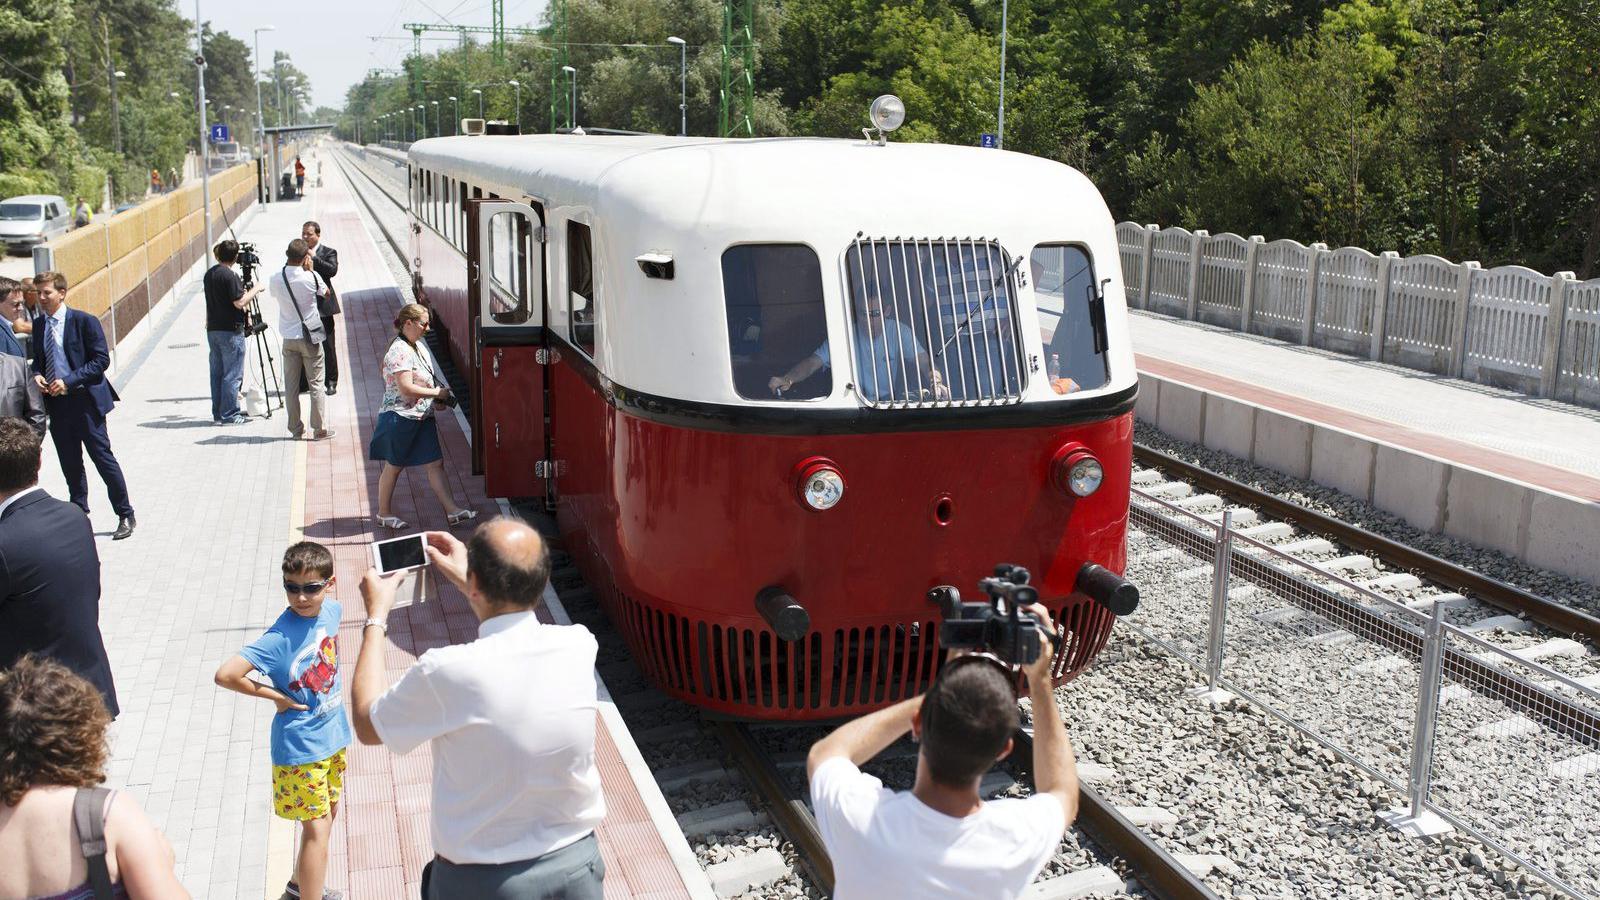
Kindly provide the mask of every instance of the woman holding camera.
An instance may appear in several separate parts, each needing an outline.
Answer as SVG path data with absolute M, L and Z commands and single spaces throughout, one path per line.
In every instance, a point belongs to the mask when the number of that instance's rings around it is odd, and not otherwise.
M 378 524 L 391 529 L 405 529 L 409 524 L 392 514 L 392 498 L 400 472 L 409 467 L 424 466 L 430 487 L 447 514 L 450 526 L 477 518 L 477 512 L 469 508 L 458 508 L 443 471 L 443 452 L 434 415 L 436 408 L 449 408 L 455 404 L 450 390 L 435 373 L 427 349 L 419 344 L 430 327 L 430 310 L 413 302 L 401 308 L 394 321 L 398 332 L 386 351 L 382 366 L 385 389 L 369 450 L 369 458 L 385 462 L 379 480 Z

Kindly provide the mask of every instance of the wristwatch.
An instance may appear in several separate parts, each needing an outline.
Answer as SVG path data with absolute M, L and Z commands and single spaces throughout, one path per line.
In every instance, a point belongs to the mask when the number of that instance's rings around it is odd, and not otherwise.
M 376 626 L 382 629 L 386 635 L 390 627 L 385 619 L 369 618 L 363 623 L 363 630 L 367 627 L 372 626 Z

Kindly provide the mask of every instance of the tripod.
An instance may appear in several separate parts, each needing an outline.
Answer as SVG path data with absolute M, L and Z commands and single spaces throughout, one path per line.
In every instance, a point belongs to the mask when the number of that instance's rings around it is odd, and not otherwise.
M 266 417 L 271 419 L 273 408 L 273 394 L 267 391 L 269 372 L 273 389 L 279 397 L 279 406 L 284 405 L 282 388 L 278 378 L 276 363 L 270 349 L 270 342 L 265 336 L 268 329 L 261 311 L 258 299 L 254 298 L 250 302 L 249 312 L 247 318 L 247 327 L 255 339 L 262 391 L 265 395 Z M 253 280 L 247 272 L 245 280 L 248 285 Z

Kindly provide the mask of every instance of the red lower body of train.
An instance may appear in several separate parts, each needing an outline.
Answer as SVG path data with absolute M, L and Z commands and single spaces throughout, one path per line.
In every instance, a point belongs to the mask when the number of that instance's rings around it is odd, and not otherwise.
M 983 597 L 976 584 L 1000 562 L 1022 565 L 1063 631 L 1054 669 L 1063 681 L 1079 673 L 1104 646 L 1116 616 L 1075 588 L 1086 562 L 1123 572 L 1131 471 L 1132 393 L 1075 420 L 984 425 L 977 415 L 1020 409 L 869 412 L 894 429 L 897 416 L 939 414 L 950 418 L 949 428 L 923 423 L 917 430 L 854 430 L 785 410 L 782 419 L 750 421 L 751 410 L 642 397 L 601 378 L 582 354 L 545 329 L 521 329 L 510 339 L 477 333 L 461 252 L 425 227 L 420 234 L 421 291 L 471 387 L 476 472 L 484 473 L 491 496 L 545 496 L 554 503 L 563 543 L 642 668 L 666 694 L 711 712 L 744 719 L 829 719 L 874 709 L 925 691 L 937 670 L 939 610 L 927 595 L 933 586 L 955 585 L 969 602 Z M 816 512 L 800 500 L 796 466 L 816 456 L 833 462 L 847 483 L 843 499 L 832 509 Z M 1058 486 L 1054 464 L 1064 445 L 1091 450 L 1105 468 L 1103 485 L 1088 498 L 1075 497 Z M 797 641 L 780 640 L 755 605 L 758 592 L 777 586 L 807 610 L 810 628 Z M 551 497 L 534 463 L 555 460 Z

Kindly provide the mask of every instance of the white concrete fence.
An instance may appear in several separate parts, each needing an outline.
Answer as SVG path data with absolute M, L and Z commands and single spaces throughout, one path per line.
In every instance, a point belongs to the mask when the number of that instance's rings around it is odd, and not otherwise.
M 1454 263 L 1433 255 L 1402 257 L 1390 250 L 1376 256 L 1366 250 L 1241 236 L 1122 222 L 1117 229 L 1128 302 L 1134 307 L 1541 396 L 1600 407 L 1600 279 L 1578 282 L 1571 271 L 1547 276 L 1516 265 L 1483 270 L 1477 262 Z

